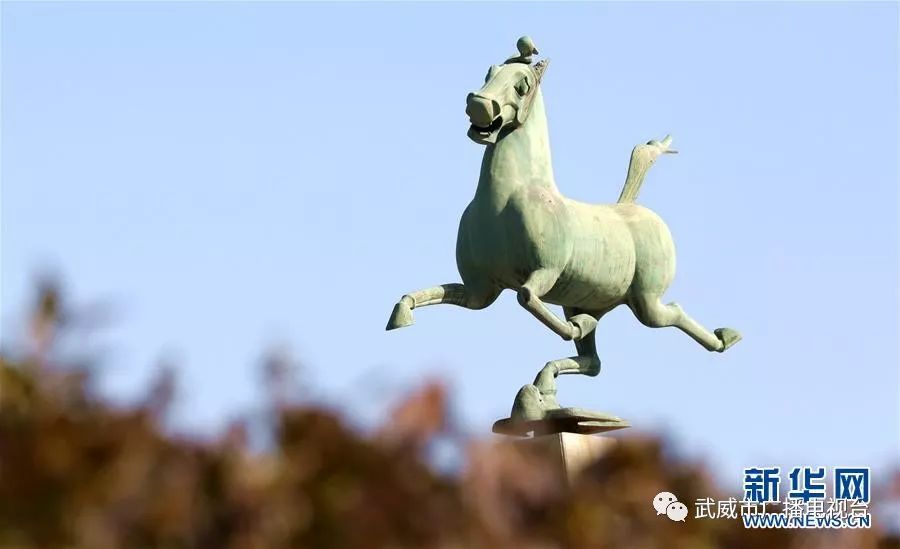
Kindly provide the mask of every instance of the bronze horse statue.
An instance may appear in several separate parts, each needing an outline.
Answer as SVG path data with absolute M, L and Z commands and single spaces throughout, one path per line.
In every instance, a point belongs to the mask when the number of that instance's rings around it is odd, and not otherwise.
M 588 204 L 565 197 L 558 189 L 553 176 L 546 114 L 540 84 L 548 65 L 547 59 L 531 64 L 531 56 L 537 52 L 529 38 L 523 36 L 518 43 L 520 54 L 490 68 L 483 87 L 466 98 L 466 112 L 471 123 L 467 136 L 486 147 L 474 197 L 462 215 L 457 238 L 456 259 L 462 283 L 443 284 L 404 295 L 396 305 L 387 325 L 388 331 L 413 324 L 412 309 L 439 304 L 451 304 L 475 310 L 490 306 L 504 289 L 515 290 L 521 306 L 561 338 L 574 341 L 578 355 L 548 362 L 532 385 L 522 388 L 513 411 L 513 419 L 536 420 L 557 407 L 554 378 L 559 374 L 576 373 L 594 376 L 601 370 L 593 332 L 600 317 L 619 305 L 626 304 L 641 323 L 652 328 L 675 326 L 710 351 L 724 352 L 742 337 L 729 327 L 710 331 L 689 316 L 679 304 L 660 301 L 675 275 L 675 249 L 668 227 L 656 213 L 634 202 L 648 169 L 659 155 L 672 152 L 671 137 L 635 146 L 619 201 L 614 204 Z M 546 304 L 562 305 L 565 319 L 558 317 Z

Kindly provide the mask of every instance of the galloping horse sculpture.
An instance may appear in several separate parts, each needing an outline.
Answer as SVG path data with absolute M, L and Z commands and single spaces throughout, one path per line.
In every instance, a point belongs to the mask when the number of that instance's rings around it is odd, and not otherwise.
M 593 333 L 599 319 L 615 307 L 626 303 L 640 322 L 649 327 L 676 326 L 708 350 L 722 352 L 741 339 L 737 331 L 724 327 L 711 332 L 689 316 L 677 303 L 664 304 L 660 299 L 675 275 L 675 248 L 668 228 L 656 213 L 634 202 L 647 171 L 659 155 L 673 152 L 670 137 L 634 147 L 623 190 L 616 204 L 588 204 L 569 199 L 559 192 L 553 177 L 546 115 L 540 85 L 549 61 L 530 62 L 537 49 L 527 36 L 517 42 L 520 55 L 508 59 L 504 64 L 490 66 L 483 88 L 468 95 L 465 109 L 471 123 L 468 137 L 486 146 L 475 196 L 462 215 L 457 239 L 456 260 L 463 283 L 444 284 L 404 295 L 395 307 L 387 325 L 388 331 L 413 324 L 412 309 L 439 304 L 451 304 L 471 309 L 482 309 L 493 303 L 503 289 L 516 290 L 520 305 L 564 340 L 574 340 L 578 355 L 548 362 L 531 385 L 523 386 L 513 408 L 512 420 L 540 420 L 559 407 L 555 395 L 555 376 L 572 373 L 595 376 L 601 371 Z M 566 320 L 560 319 L 546 304 L 562 305 Z

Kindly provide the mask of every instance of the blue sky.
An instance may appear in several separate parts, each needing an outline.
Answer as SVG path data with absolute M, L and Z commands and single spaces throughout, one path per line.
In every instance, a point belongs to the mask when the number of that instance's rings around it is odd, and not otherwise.
M 440 377 L 450 382 L 460 422 L 469 433 L 488 433 L 493 420 L 507 416 L 513 395 L 547 360 L 571 355 L 573 349 L 520 308 L 509 291 L 484 312 L 437 306 L 416 312 L 417 325 L 394 333 L 382 331 L 394 303 L 406 291 L 458 280 L 454 255 L 458 218 L 474 192 L 483 149 L 466 139 L 465 95 L 480 86 L 487 68 L 514 53 L 516 37 L 528 33 L 551 63 L 543 83 L 557 183 L 565 195 L 592 203 L 616 200 L 634 144 L 672 132 L 680 155 L 660 159 L 649 175 L 639 200 L 667 220 L 678 249 L 678 276 L 667 294 L 707 327 L 729 326 L 741 330 L 745 339 L 726 354 L 709 354 L 677 329 L 647 329 L 623 307 L 604 317 L 597 330 L 603 372 L 596 378 L 566 377 L 560 382 L 561 403 L 619 414 L 640 429 L 671 434 L 684 452 L 707 459 L 723 477 L 738 483 L 743 465 L 882 465 L 898 457 L 900 430 L 898 347 L 898 5 L 893 3 L 440 4 L 168 3 L 2 4 L 2 340 L 10 341 L 40 269 L 57 269 L 75 302 L 110 301 L 120 313 L 105 337 L 104 391 L 123 400 L 142 393 L 163 358 L 178 363 L 181 391 L 176 421 L 183 428 L 208 432 L 260 402 L 258 359 L 271 346 L 287 347 L 304 366 L 299 397 L 327 401 L 363 426 L 379 422 L 387 404 L 424 378 Z

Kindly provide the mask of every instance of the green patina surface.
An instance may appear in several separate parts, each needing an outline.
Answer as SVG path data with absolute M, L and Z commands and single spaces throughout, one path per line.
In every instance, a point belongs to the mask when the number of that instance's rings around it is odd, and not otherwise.
M 660 301 L 675 275 L 675 248 L 667 225 L 652 210 L 634 203 L 647 172 L 660 155 L 671 153 L 671 136 L 634 147 L 620 199 L 614 204 L 588 204 L 563 197 L 553 177 L 547 120 L 540 84 L 549 64 L 547 59 L 531 64 L 538 51 L 530 38 L 522 36 L 517 43 L 519 54 L 490 67 L 483 87 L 466 98 L 466 112 L 471 123 L 467 136 L 486 147 L 475 196 L 461 216 L 455 257 L 462 283 L 445 284 L 406 294 L 397 302 L 386 328 L 390 330 L 413 324 L 412 309 L 437 304 L 450 304 L 477 310 L 490 306 L 504 289 L 515 290 L 521 306 L 561 338 L 575 341 L 577 355 L 548 362 L 530 385 L 524 386 L 515 399 L 511 419 L 515 421 L 535 421 L 559 415 L 555 379 L 560 374 L 578 373 L 595 377 L 601 369 L 593 334 L 598 321 L 603 315 L 619 305 L 627 305 L 642 324 L 651 327 L 675 326 L 708 350 L 722 352 L 741 339 L 737 331 L 725 327 L 711 332 L 689 316 L 679 304 Z M 563 306 L 564 319 L 549 309 L 547 303 Z

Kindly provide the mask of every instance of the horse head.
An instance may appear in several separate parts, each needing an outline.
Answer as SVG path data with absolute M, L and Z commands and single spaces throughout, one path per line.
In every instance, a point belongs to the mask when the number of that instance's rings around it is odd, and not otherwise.
M 507 133 L 523 125 L 527 120 L 544 73 L 549 63 L 546 59 L 531 65 L 531 55 L 537 52 L 529 38 L 521 37 L 518 44 L 520 55 L 512 57 L 501 65 L 492 65 L 487 73 L 484 85 L 476 92 L 467 95 L 466 110 L 471 125 L 467 135 L 475 142 L 481 144 L 495 144 L 501 132 Z

